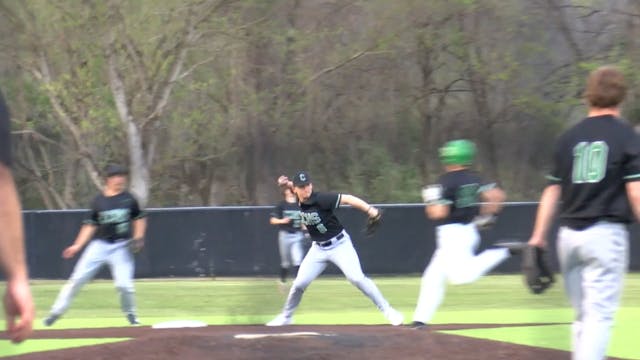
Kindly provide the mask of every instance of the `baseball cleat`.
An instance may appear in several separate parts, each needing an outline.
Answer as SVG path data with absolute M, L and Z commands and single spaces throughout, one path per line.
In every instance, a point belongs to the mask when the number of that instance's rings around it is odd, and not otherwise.
M 428 326 L 426 323 L 418 321 L 413 321 L 409 326 L 411 329 L 418 330 L 426 329 Z
M 402 324 L 404 322 L 404 318 L 403 314 L 394 309 L 390 307 L 385 312 L 385 316 L 390 323 L 390 324 L 394 326 L 398 326 Z
M 287 317 L 283 314 L 279 314 L 279 315 L 269 322 L 264 325 L 269 326 L 282 326 L 289 325 L 293 323 L 293 319 L 291 317 Z
M 508 249 L 510 254 L 513 255 L 520 255 L 523 251 L 529 245 L 525 242 L 514 241 L 511 241 L 507 242 L 503 242 L 495 243 L 494 246 Z
M 59 316 L 60 315 L 51 314 L 43 320 L 43 325 L 47 327 L 49 327 L 51 326 L 58 320 Z
M 137 318 L 134 314 L 127 314 L 127 319 L 130 325 L 133 326 L 137 326 L 141 325 L 141 324 Z

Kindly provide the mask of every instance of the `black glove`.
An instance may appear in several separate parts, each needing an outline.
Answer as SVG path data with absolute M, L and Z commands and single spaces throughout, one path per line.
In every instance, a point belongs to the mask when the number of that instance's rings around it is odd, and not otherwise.
M 551 287 L 555 280 L 551 269 L 546 249 L 534 246 L 527 246 L 522 253 L 522 270 L 524 274 L 525 282 L 533 294 L 542 294 L 547 288 Z
M 367 220 L 367 222 L 364 229 L 366 236 L 372 236 L 380 225 L 382 220 L 382 210 L 378 209 L 377 215 L 373 216 L 369 216 Z
M 130 250 L 135 254 L 136 253 L 140 252 L 143 247 L 144 247 L 145 241 L 144 237 L 140 237 L 142 238 L 135 238 L 130 240 L 129 245 Z

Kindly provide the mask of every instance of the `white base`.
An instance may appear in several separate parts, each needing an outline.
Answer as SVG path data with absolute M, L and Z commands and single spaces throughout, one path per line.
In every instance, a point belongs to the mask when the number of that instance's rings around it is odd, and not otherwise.
M 291 332 L 287 333 L 265 333 L 243 334 L 238 334 L 234 335 L 234 339 L 259 339 L 273 337 L 302 337 L 325 336 L 334 336 L 334 334 L 324 334 L 316 332 Z
M 208 325 L 204 322 L 195 320 L 175 320 L 169 321 L 159 323 L 152 325 L 152 329 L 164 329 L 185 328 L 192 328 L 205 327 Z

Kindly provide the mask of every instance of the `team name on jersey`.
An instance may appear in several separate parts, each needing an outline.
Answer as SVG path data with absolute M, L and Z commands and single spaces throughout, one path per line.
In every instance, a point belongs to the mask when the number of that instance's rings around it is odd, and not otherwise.
M 99 214 L 99 223 L 103 224 L 118 223 L 127 222 L 129 219 L 130 209 L 113 209 L 111 210 L 101 211 Z
M 292 226 L 296 228 L 300 227 L 301 213 L 299 210 L 284 210 L 283 213 L 283 217 L 292 219 Z
M 300 216 L 300 211 L 298 210 L 285 210 L 284 209 L 283 214 L 284 217 L 294 219 L 294 220 L 299 218 Z
M 320 224 L 322 220 L 317 212 L 309 212 L 311 213 L 300 212 L 300 216 L 303 224 L 306 225 L 315 225 Z

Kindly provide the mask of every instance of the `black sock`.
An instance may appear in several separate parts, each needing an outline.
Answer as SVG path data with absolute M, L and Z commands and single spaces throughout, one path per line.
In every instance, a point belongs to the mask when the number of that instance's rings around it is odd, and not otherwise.
M 292 274 L 294 277 L 297 276 L 299 269 L 300 266 L 293 266 L 292 269 Z
M 281 282 L 286 282 L 287 272 L 288 274 L 288 269 L 283 267 L 282 267 L 280 271 L 280 278 Z

